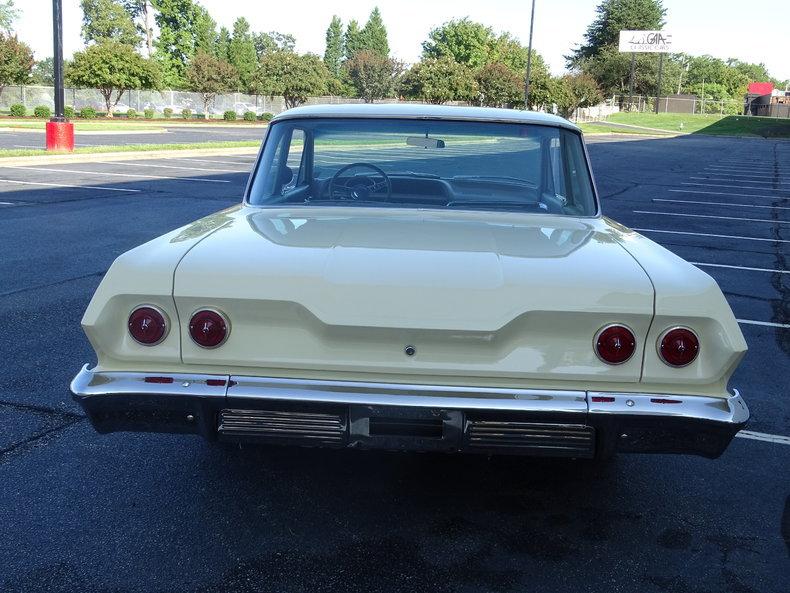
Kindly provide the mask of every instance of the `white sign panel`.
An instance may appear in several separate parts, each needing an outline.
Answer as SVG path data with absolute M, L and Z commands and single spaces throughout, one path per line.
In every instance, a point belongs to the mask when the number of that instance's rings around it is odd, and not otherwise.
M 626 52 L 655 53 L 668 53 L 680 51 L 674 47 L 672 34 L 665 31 L 625 31 L 620 31 L 619 42 L 619 52 Z

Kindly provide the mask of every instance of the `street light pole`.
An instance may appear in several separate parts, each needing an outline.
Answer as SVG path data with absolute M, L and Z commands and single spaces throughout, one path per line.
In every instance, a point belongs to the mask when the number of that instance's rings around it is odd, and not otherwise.
M 54 115 L 46 125 L 46 142 L 47 150 L 60 151 L 74 151 L 74 135 L 73 124 L 65 120 L 63 66 L 62 21 L 62 0 L 53 0 L 53 45 L 54 93 Z
M 532 1 L 528 47 L 528 51 L 525 86 L 525 98 L 524 100 L 525 110 L 529 109 L 530 84 L 531 68 L 532 47 L 535 4 L 535 0 Z

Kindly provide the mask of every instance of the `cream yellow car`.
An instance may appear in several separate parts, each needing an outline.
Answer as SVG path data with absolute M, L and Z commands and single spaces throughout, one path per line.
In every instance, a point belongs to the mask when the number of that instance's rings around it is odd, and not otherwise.
M 96 366 L 82 368 L 70 388 L 99 432 L 140 431 L 198 434 L 212 440 L 320 446 L 606 458 L 617 452 L 684 453 L 717 458 L 748 419 L 748 407 L 727 382 L 747 349 L 742 333 L 718 286 L 708 275 L 646 238 L 602 216 L 583 137 L 577 127 L 558 117 L 514 110 L 406 105 L 350 105 L 300 107 L 277 116 L 269 128 L 240 204 L 159 237 L 118 257 L 104 278 L 81 321 L 98 358 Z

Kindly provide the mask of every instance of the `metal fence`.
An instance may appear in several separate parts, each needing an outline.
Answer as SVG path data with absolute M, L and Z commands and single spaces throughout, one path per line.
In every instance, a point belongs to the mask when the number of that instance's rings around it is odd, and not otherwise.
M 668 95 L 658 98 L 658 110 L 662 113 L 710 114 L 721 115 L 731 115 L 744 114 L 744 101 L 740 99 L 720 100 L 714 100 L 692 95 Z M 607 105 L 617 105 L 620 111 L 639 112 L 650 112 L 655 111 L 656 97 L 620 95 L 616 95 L 606 100 Z
M 146 109 L 153 109 L 159 117 L 167 107 L 171 109 L 174 117 L 180 117 L 183 110 L 188 109 L 194 114 L 205 117 L 206 115 L 202 97 L 199 93 L 169 90 L 158 91 L 132 90 L 123 94 L 114 110 L 115 114 L 123 114 L 131 107 L 141 114 Z M 221 118 L 225 111 L 234 110 L 240 118 L 248 110 L 259 115 L 266 113 L 278 114 L 286 109 L 284 98 L 238 93 L 218 94 L 210 104 L 208 110 L 208 117 Z M 0 94 L 0 110 L 7 111 L 12 104 L 24 104 L 30 115 L 36 106 L 46 106 L 54 110 L 54 88 L 49 86 L 6 86 Z M 106 112 L 105 100 L 97 89 L 87 89 L 65 88 L 65 104 L 78 111 L 85 107 L 92 107 L 98 112 Z M 306 104 L 354 104 L 363 103 L 362 99 L 338 96 L 309 97 Z M 376 102 L 383 103 L 391 103 L 404 102 L 393 98 Z M 453 105 L 468 104 L 461 102 L 448 102 Z

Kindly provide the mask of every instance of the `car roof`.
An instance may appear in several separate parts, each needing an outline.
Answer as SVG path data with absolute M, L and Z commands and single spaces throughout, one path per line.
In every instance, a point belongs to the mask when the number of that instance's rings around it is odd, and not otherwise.
M 313 105 L 299 107 L 285 111 L 276 116 L 273 121 L 288 119 L 337 117 L 352 118 L 391 118 L 465 120 L 487 122 L 525 123 L 561 127 L 579 131 L 579 128 L 564 118 L 539 112 L 510 109 L 438 105 L 389 103 L 391 104 L 359 104 Z

